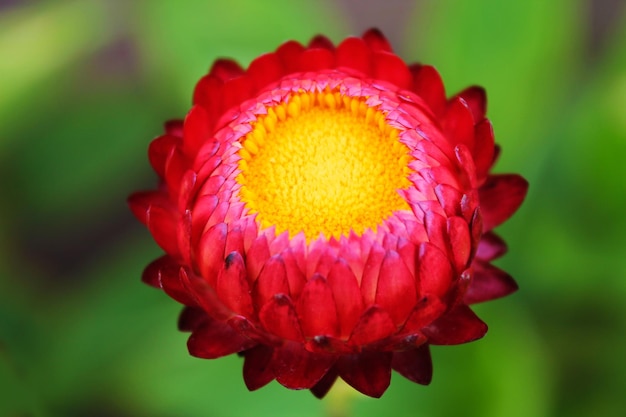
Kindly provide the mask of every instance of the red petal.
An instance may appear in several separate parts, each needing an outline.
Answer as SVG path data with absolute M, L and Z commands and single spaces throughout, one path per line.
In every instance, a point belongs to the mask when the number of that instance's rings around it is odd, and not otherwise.
M 507 247 L 506 242 L 493 232 L 488 232 L 483 234 L 477 249 L 476 258 L 481 260 L 490 261 L 499 258 L 507 252 Z
M 487 330 L 487 325 L 479 319 L 471 309 L 465 305 L 460 305 L 442 316 L 429 326 L 424 328 L 423 332 L 429 339 L 429 343 L 440 345 L 452 345 L 466 343 L 483 337 Z
M 379 29 L 373 28 L 365 32 L 362 37 L 372 51 L 376 51 L 393 52 L 391 45 Z
M 200 308 L 194 307 L 186 307 L 181 311 L 178 322 L 178 329 L 182 331 L 193 331 L 205 322 L 210 319 L 205 311 Z
M 306 50 L 300 54 L 298 69 L 301 71 L 317 71 L 325 69 L 332 69 L 335 65 L 335 60 L 334 53 L 327 49 L 318 48 L 316 49 L 310 49 Z
M 324 397 L 332 387 L 338 377 L 338 372 L 335 366 L 329 370 L 319 382 L 313 386 L 310 390 L 316 397 L 320 399 Z
M 263 307 L 259 313 L 260 322 L 267 331 L 276 335 L 284 339 L 302 342 L 303 340 L 301 329 L 296 314 L 295 309 L 289 297 L 284 294 L 277 294 L 270 299 Z
M 490 264 L 482 262 L 474 262 L 474 275 L 464 296 L 464 303 L 471 304 L 490 300 L 506 296 L 514 292 L 518 289 L 518 285 L 511 276 L 502 270 Z
M 166 206 L 169 204 L 166 195 L 159 191 L 146 191 L 144 192 L 137 192 L 130 195 L 128 201 L 129 206 L 133 214 L 142 224 L 146 225 L 148 221 L 148 212 L 151 205 Z
M 402 89 L 410 89 L 413 84 L 413 79 L 412 75 L 404 61 L 395 54 L 384 52 L 376 52 L 373 54 L 372 67 L 373 67 L 372 72 L 374 78 L 390 82 Z
M 224 305 L 237 314 L 247 317 L 251 317 L 253 313 L 252 301 L 250 293 L 250 289 L 246 277 L 246 271 L 243 259 L 238 252 L 231 252 L 226 258 L 224 262 L 225 266 L 220 272 L 217 280 L 216 289 L 217 294 Z
M 240 65 L 236 61 L 229 59 L 223 59 L 217 59 L 213 64 L 209 74 L 210 75 L 214 76 L 223 81 L 227 81 L 228 80 L 242 75 L 244 72 Z
M 254 292 L 254 300 L 257 305 L 262 306 L 274 298 L 275 294 L 289 294 L 289 289 L 284 261 L 280 255 L 275 255 L 268 260 L 263 267 L 255 283 Z
M 321 276 L 316 274 L 308 281 L 303 290 L 297 303 L 296 309 L 299 317 L 303 332 L 308 337 L 313 337 L 319 335 L 323 335 L 336 336 L 338 331 L 338 319 L 335 304 L 331 290 L 325 279 Z
M 460 204 L 463 197 L 463 193 L 456 188 L 450 185 L 446 184 L 439 184 L 434 189 L 437 199 L 443 208 L 447 216 L 450 217 L 459 215 L 461 211 L 461 207 Z
M 414 90 L 429 106 L 435 115 L 442 115 L 446 107 L 446 98 L 444 86 L 440 75 L 434 67 L 426 65 L 422 66 L 411 66 L 410 68 L 413 74 Z
M 491 122 L 487 119 L 485 119 L 475 126 L 475 146 L 472 152 L 474 159 L 477 172 L 477 177 L 480 184 L 487 175 L 494 161 L 495 143 L 493 128 Z
M 238 333 L 227 324 L 213 320 L 211 320 L 200 327 L 193 331 L 187 342 L 189 353 L 193 356 L 206 359 L 213 359 L 248 349 L 254 346 L 256 343 Z
M 358 391 L 366 395 L 377 398 L 381 396 L 390 384 L 391 372 L 391 364 L 392 354 L 388 352 L 365 352 L 358 354 L 341 356 L 337 363 L 337 368 L 342 379 Z
M 201 106 L 195 104 L 185 118 L 184 127 L 184 146 L 186 155 L 191 155 L 195 154 L 202 144 L 209 140 L 211 138 L 213 131 L 213 125 L 206 110 Z
M 346 39 L 339 44 L 335 52 L 337 67 L 348 67 L 360 71 L 366 75 L 370 75 L 370 57 L 371 53 L 366 43 L 360 38 L 351 37 Z
M 170 135 L 162 135 L 153 140 L 150 144 L 148 150 L 149 161 L 152 167 L 158 175 L 162 178 L 165 176 L 165 164 L 168 157 L 173 151 L 173 149 L 181 144 L 181 138 Z
M 468 149 L 474 149 L 474 121 L 471 110 L 465 101 L 458 96 L 450 101 L 446 109 L 442 122 L 443 132 L 452 144 L 456 144 L 461 143 L 467 146 Z
M 273 354 L 273 349 L 264 345 L 257 345 L 257 346 L 244 352 L 244 358 L 243 375 L 245 383 L 248 389 L 253 391 L 266 385 L 274 379 L 274 373 L 271 365 L 271 361 Z
M 179 266 L 176 263 L 169 255 L 164 255 L 151 262 L 144 270 L 141 278 L 143 282 L 156 288 L 162 288 L 161 277 L 161 270 L 167 268 L 173 269 L 177 272 Z
M 285 69 L 285 74 L 298 71 L 299 63 L 299 58 L 300 54 L 304 51 L 304 47 L 299 43 L 295 41 L 288 41 L 280 46 L 276 51 L 276 54 L 279 58 L 282 64 Z
M 225 82 L 223 88 L 223 100 L 224 109 L 227 110 L 236 107 L 248 99 L 253 95 L 254 87 L 253 81 L 249 76 L 243 75 L 236 78 L 233 78 Z
M 256 280 L 263 266 L 270 256 L 269 246 L 265 236 L 262 235 L 257 237 L 252 243 L 246 254 L 246 264 L 249 278 L 252 282 Z
M 181 303 L 190 306 L 196 306 L 196 301 L 192 294 L 189 291 L 182 281 L 186 273 L 184 269 L 178 266 L 174 267 L 166 267 L 161 269 L 160 274 L 160 279 L 163 290 L 171 297 Z
M 449 289 L 454 276 L 454 271 L 447 256 L 437 247 L 427 242 L 420 244 L 419 255 L 419 292 L 423 295 L 432 294 L 441 298 Z
M 320 48 L 327 49 L 332 51 L 334 50 L 334 46 L 332 42 L 326 37 L 322 35 L 317 35 L 309 42 L 308 47 L 309 49 Z
M 483 219 L 483 231 L 489 231 L 499 225 L 509 218 L 519 207 L 523 201 L 526 195 L 528 187 L 528 182 L 520 176 L 515 174 L 503 174 L 501 175 L 492 175 L 488 177 L 486 182 L 479 190 L 479 195 L 481 211 Z
M 183 136 L 183 120 L 177 119 L 172 119 L 174 120 L 169 120 L 165 122 L 164 127 L 166 134 L 169 135 L 180 138 L 184 137 Z
M 364 267 L 362 280 L 361 283 L 361 290 L 365 306 L 372 305 L 375 301 L 381 264 L 385 256 L 385 250 L 378 244 L 374 244 L 371 249 Z
M 394 322 L 398 325 L 404 322 L 415 305 L 417 300 L 415 277 L 411 275 L 399 254 L 394 251 L 389 251 L 386 255 L 382 262 L 376 296 L 376 303 L 388 312 Z
M 248 74 L 252 79 L 257 90 L 268 85 L 282 77 L 283 73 L 283 68 L 279 58 L 276 54 L 271 53 L 269 54 L 265 54 L 252 61 L 247 71 Z
M 328 275 L 328 284 L 332 291 L 337 311 L 339 322 L 339 337 L 346 338 L 349 336 L 360 317 L 363 311 L 363 303 L 356 277 L 346 262 L 342 260 L 338 260 L 331 269 Z
M 477 86 L 472 86 L 467 88 L 460 93 L 456 97 L 462 98 L 467 104 L 473 116 L 474 123 L 476 124 L 480 122 L 485 118 L 487 103 L 486 94 L 485 90 L 481 87 Z
M 472 249 L 471 245 L 470 232 L 468 224 L 462 217 L 452 217 L 447 219 L 447 229 L 453 256 L 454 264 L 457 271 L 465 270 L 468 265 L 470 254 Z
M 356 325 L 349 340 L 349 344 L 353 346 L 364 346 L 385 338 L 394 333 L 397 329 L 390 316 L 388 313 L 377 306 L 372 306 L 362 315 L 359 321 Z
M 293 342 L 288 342 L 280 347 L 274 349 L 274 355 L 272 361 L 274 371 L 277 381 L 284 386 L 291 389 L 309 389 L 318 383 L 334 363 L 336 359 L 333 355 L 327 355 L 309 352 L 304 349 L 301 344 Z
M 436 319 L 444 313 L 447 307 L 439 298 L 430 296 L 422 298 L 415 307 L 406 322 L 400 333 L 403 335 L 411 335 L 421 331 L 426 326 L 432 323 Z
M 428 344 L 424 344 L 415 349 L 401 352 L 393 352 L 392 368 L 406 378 L 419 384 L 427 385 L 431 382 L 432 376 L 432 362 Z
M 177 221 L 175 213 L 159 206 L 151 205 L 148 209 L 146 219 L 147 226 L 157 244 L 167 253 L 174 256 L 177 256 L 179 252 L 177 242 L 176 225 Z
M 227 224 L 220 223 L 215 225 L 203 234 L 198 245 L 198 250 L 196 258 L 201 275 L 204 277 L 211 286 L 215 286 L 219 272 L 222 269 L 225 256 L 225 247 L 227 232 Z
M 215 76 L 205 75 L 196 85 L 193 95 L 193 105 L 199 105 L 205 108 L 209 117 L 210 125 L 214 126 L 216 121 L 222 110 L 222 98 L 223 82 Z

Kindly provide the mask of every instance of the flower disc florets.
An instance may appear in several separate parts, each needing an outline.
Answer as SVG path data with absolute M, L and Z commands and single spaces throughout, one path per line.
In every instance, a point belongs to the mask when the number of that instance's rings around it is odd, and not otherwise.
M 490 230 L 508 218 L 521 204 L 528 184 L 519 176 L 488 174 L 496 155 L 491 124 L 485 117 L 484 90 L 474 86 L 447 100 L 439 75 L 431 66 L 407 65 L 395 55 L 380 33 L 372 29 L 361 38 L 348 38 L 335 48 L 325 37 L 316 37 L 307 48 L 288 41 L 274 53 L 260 56 L 245 71 L 232 61 L 219 60 L 195 88 L 194 105 L 184 122 L 168 122 L 165 134 L 150 144 L 150 162 L 163 181 L 159 190 L 133 194 L 130 206 L 167 254 L 147 267 L 143 278 L 186 306 L 180 319 L 180 329 L 192 332 L 188 344 L 191 354 L 208 359 L 238 352 L 244 356 L 244 379 L 249 389 L 256 389 L 275 379 L 288 388 L 309 389 L 323 397 L 338 376 L 366 395 L 378 397 L 388 388 L 392 368 L 416 383 L 427 384 L 431 378 L 430 344 L 459 344 L 483 337 L 487 327 L 467 305 L 506 295 L 516 289 L 514 280 L 488 262 L 506 252 L 505 243 Z

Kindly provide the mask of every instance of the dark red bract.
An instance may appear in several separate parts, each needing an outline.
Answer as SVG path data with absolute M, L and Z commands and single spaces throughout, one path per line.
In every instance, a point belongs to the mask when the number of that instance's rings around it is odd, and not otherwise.
M 407 66 L 378 31 L 372 29 L 359 38 L 348 38 L 336 46 L 319 35 L 306 48 L 293 40 L 254 60 L 246 71 L 231 60 L 218 60 L 196 86 L 192 108 L 184 121 L 167 122 L 164 134 L 150 143 L 149 160 L 162 182 L 156 190 L 136 193 L 128 199 L 133 213 L 148 229 L 166 254 L 148 265 L 142 279 L 185 305 L 179 323 L 180 329 L 192 332 L 187 345 L 192 355 L 211 359 L 239 352 L 244 358 L 244 382 L 253 391 L 274 380 L 291 389 L 309 389 L 318 397 L 324 396 L 338 377 L 366 395 L 380 397 L 389 385 L 392 369 L 416 383 L 429 384 L 432 373 L 429 344 L 455 345 L 483 337 L 488 327 L 469 309 L 471 304 L 504 296 L 518 289 L 511 276 L 489 263 L 506 252 L 506 245 L 492 230 L 516 212 L 527 192 L 527 182 L 518 175 L 496 175 L 489 173 L 498 153 L 490 121 L 485 118 L 486 100 L 483 89 L 473 86 L 448 99 L 439 75 L 433 67 L 416 64 Z M 339 110 L 368 124 L 400 142 L 406 153 L 398 162 L 406 164 L 406 185 L 396 190 L 403 205 L 363 231 L 311 234 L 269 223 L 267 214 L 258 209 L 247 179 L 251 174 L 250 161 L 260 157 L 264 142 L 275 138 L 274 125 L 295 120 L 311 106 L 331 118 Z

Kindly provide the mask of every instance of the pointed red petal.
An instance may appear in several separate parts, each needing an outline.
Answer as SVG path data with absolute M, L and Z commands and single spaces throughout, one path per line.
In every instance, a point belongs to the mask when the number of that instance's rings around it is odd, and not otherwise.
M 319 48 L 315 49 L 310 49 L 306 50 L 300 54 L 298 67 L 300 71 L 316 71 L 333 68 L 335 65 L 335 60 L 334 53 L 328 49 Z
M 226 258 L 224 262 L 224 267 L 219 274 L 216 285 L 216 290 L 217 294 L 224 305 L 237 314 L 247 317 L 251 317 L 253 313 L 252 299 L 250 294 L 250 290 L 246 276 L 246 271 L 243 259 L 238 252 L 231 252 Z
M 282 77 L 284 69 L 277 55 L 273 53 L 262 55 L 252 61 L 247 71 L 248 74 L 251 78 L 257 90 L 268 85 Z
M 404 61 L 395 54 L 386 52 L 376 52 L 373 54 L 372 65 L 372 74 L 373 78 L 390 82 L 402 89 L 410 89 L 413 84 L 413 79 L 412 75 Z
M 177 273 L 179 267 L 175 261 L 168 255 L 164 255 L 151 262 L 144 270 L 142 274 L 142 281 L 147 284 L 154 287 L 158 288 L 162 288 L 161 275 L 161 270 L 168 268 Z
M 161 269 L 159 274 L 160 276 L 160 281 L 163 289 L 170 297 L 183 304 L 191 306 L 197 305 L 195 299 L 190 293 L 181 280 L 181 277 L 185 274 L 184 269 L 178 266 L 169 266 Z
M 467 104 L 472 114 L 475 125 L 485 118 L 487 103 L 486 92 L 482 87 L 478 86 L 472 86 L 467 88 L 455 96 L 462 98 Z
M 409 313 L 415 305 L 417 300 L 417 296 L 415 278 L 410 272 L 397 252 L 389 250 L 382 262 L 376 296 L 376 303 L 388 312 L 396 325 L 402 324 L 407 318 Z
M 252 243 L 246 254 L 246 264 L 249 278 L 252 282 L 256 280 L 264 264 L 270 257 L 269 245 L 265 236 L 261 235 L 256 238 Z
M 373 28 L 368 30 L 363 34 L 362 38 L 373 51 L 393 52 L 391 45 L 379 29 Z
M 274 379 L 274 373 L 271 365 L 271 361 L 273 354 L 273 350 L 271 347 L 263 345 L 257 345 L 257 346 L 244 352 L 244 358 L 243 375 L 246 386 L 251 392 L 266 385 Z
M 222 269 L 225 256 L 225 247 L 227 232 L 227 225 L 223 223 L 218 223 L 203 234 L 199 242 L 197 251 L 196 258 L 201 275 L 208 281 L 210 285 L 215 286 L 219 271 Z
M 190 354 L 197 357 L 207 359 L 213 359 L 248 349 L 254 346 L 256 343 L 238 333 L 227 324 L 213 320 L 210 320 L 200 327 L 194 330 L 188 340 L 187 346 Z
M 307 283 L 304 288 L 297 303 L 296 308 L 303 332 L 308 337 L 313 337 L 319 335 L 323 335 L 336 336 L 338 332 L 338 321 L 336 308 L 331 289 L 324 278 L 319 275 L 314 275 Z
M 334 50 L 334 46 L 332 42 L 325 36 L 321 35 L 316 35 L 309 43 L 307 47 L 311 49 L 316 48 L 321 48 L 330 50 Z
M 200 308 L 194 307 L 190 307 L 186 306 L 181 312 L 178 321 L 178 329 L 182 331 L 192 331 L 194 330 L 210 319 L 205 311 Z
M 490 300 L 506 296 L 514 292 L 518 289 L 518 285 L 511 276 L 504 271 L 490 264 L 482 262 L 474 262 L 474 275 L 464 296 L 464 303 L 471 304 Z
M 359 287 L 355 276 L 347 263 L 341 259 L 335 262 L 328 275 L 328 284 L 332 291 L 337 311 L 339 322 L 339 337 L 346 338 L 349 336 L 360 317 L 363 312 L 363 303 Z
M 351 37 L 346 39 L 339 44 L 335 52 L 337 67 L 348 67 L 360 71 L 364 74 L 369 75 L 370 73 L 370 57 L 371 53 L 366 43 L 360 38 Z
M 372 306 L 364 313 L 356 324 L 348 343 L 353 346 L 364 346 L 385 338 L 394 333 L 397 329 L 390 316 L 386 311 L 377 306 Z
M 472 248 L 471 243 L 470 232 L 468 223 L 462 217 L 450 217 L 447 221 L 448 234 L 452 251 L 454 264 L 457 271 L 465 270 L 467 266 Z
M 205 108 L 199 105 L 194 105 L 185 118 L 183 129 L 184 133 L 184 143 L 185 153 L 190 156 L 196 153 L 203 144 L 211 138 L 213 131 L 213 124 Z
M 181 138 L 170 135 L 162 135 L 153 140 L 150 144 L 148 150 L 148 155 L 150 163 L 155 172 L 162 178 L 165 176 L 165 164 L 168 157 L 171 153 L 173 149 L 181 144 Z
M 488 232 L 482 235 L 476 254 L 476 258 L 481 260 L 490 261 L 499 258 L 507 252 L 507 246 L 505 241 L 493 232 Z
M 273 255 L 265 264 L 259 275 L 257 280 L 255 281 L 253 293 L 254 295 L 254 300 L 257 305 L 262 306 L 274 298 L 275 294 L 289 294 L 289 289 L 284 261 L 280 255 Z
M 419 384 L 427 385 L 431 382 L 433 369 L 429 346 L 428 344 L 424 344 L 415 349 L 401 352 L 393 352 L 392 368 L 406 378 Z
M 375 301 L 379 276 L 380 274 L 380 268 L 385 255 L 385 251 L 380 245 L 376 243 L 372 247 L 365 263 L 361 285 L 361 291 L 365 306 L 372 305 Z
M 472 152 L 474 158 L 479 184 L 485 179 L 494 161 L 496 148 L 492 123 L 487 119 L 485 119 L 475 126 L 475 146 Z
M 520 176 L 515 174 L 504 174 L 500 175 L 490 175 L 484 185 L 479 188 L 479 194 L 481 211 L 483 219 L 483 231 L 489 231 L 499 225 L 509 218 L 519 207 L 525 198 L 528 188 L 528 182 Z
M 147 226 L 157 244 L 167 253 L 173 256 L 177 256 L 179 252 L 177 243 L 176 224 L 176 216 L 173 211 L 152 204 L 148 209 L 146 219 Z
M 410 67 L 413 74 L 414 90 L 429 106 L 435 115 L 442 115 L 446 107 L 446 98 L 444 86 L 440 75 L 434 67 L 426 65 L 422 66 L 416 65 Z
M 422 295 L 432 294 L 438 297 L 442 297 L 449 289 L 454 276 L 454 272 L 447 256 L 437 247 L 427 242 L 420 244 L 419 255 L 419 293 Z
M 429 343 L 439 345 L 452 345 L 466 343 L 483 337 L 487 330 L 487 325 L 479 319 L 471 309 L 465 305 L 460 305 L 442 316 L 429 326 L 424 328 L 423 332 L 429 339 Z
M 468 149 L 474 149 L 474 121 L 471 110 L 465 101 L 462 98 L 458 97 L 449 102 L 443 118 L 442 125 L 444 133 L 451 143 L 455 145 L 462 142 Z
M 298 71 L 299 61 L 299 57 L 302 52 L 306 49 L 299 43 L 295 41 L 288 41 L 280 46 L 276 51 L 276 54 L 279 58 L 281 62 L 286 74 L 293 72 Z
M 309 389 L 318 383 L 335 362 L 335 356 L 309 352 L 303 348 L 301 344 L 293 342 L 288 342 L 274 349 L 274 353 L 272 361 L 274 371 L 277 381 L 284 386 L 291 389 Z
M 232 78 L 238 77 L 244 73 L 244 72 L 240 65 L 236 61 L 229 59 L 217 59 L 213 64 L 209 73 L 210 75 L 214 76 L 223 81 L 226 81 Z
M 313 386 L 310 390 L 315 396 L 320 399 L 324 397 L 332 387 L 338 377 L 338 372 L 335 366 L 329 370 L 319 382 Z
M 384 392 L 390 384 L 391 372 L 391 364 L 392 354 L 388 352 L 363 352 L 359 354 L 341 356 L 337 363 L 337 368 L 342 379 L 355 389 L 364 394 L 378 399 Z
M 269 332 L 284 339 L 302 342 L 303 340 L 302 334 L 293 304 L 287 295 L 283 294 L 277 294 L 268 301 L 259 312 L 259 319 L 264 328 Z

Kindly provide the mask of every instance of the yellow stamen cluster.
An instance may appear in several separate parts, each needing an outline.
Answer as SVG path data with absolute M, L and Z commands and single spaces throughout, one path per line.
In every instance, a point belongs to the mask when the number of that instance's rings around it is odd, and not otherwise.
M 268 109 L 268 114 L 258 118 L 251 131 L 242 141 L 237 181 L 241 184 L 240 197 L 252 213 L 257 213 L 262 227 L 275 226 L 277 233 L 288 231 L 292 236 L 302 231 L 309 242 L 323 233 L 327 238 L 348 235 L 351 230 L 361 235 L 367 228 L 375 230 L 380 223 L 395 211 L 410 209 L 397 190 L 410 186 L 408 178 L 410 157 L 408 148 L 398 140 L 399 131 L 386 123 L 385 116 L 380 110 L 368 106 L 363 99 L 343 96 L 339 92 L 328 91 L 317 93 L 304 92 L 291 95 L 286 101 Z

